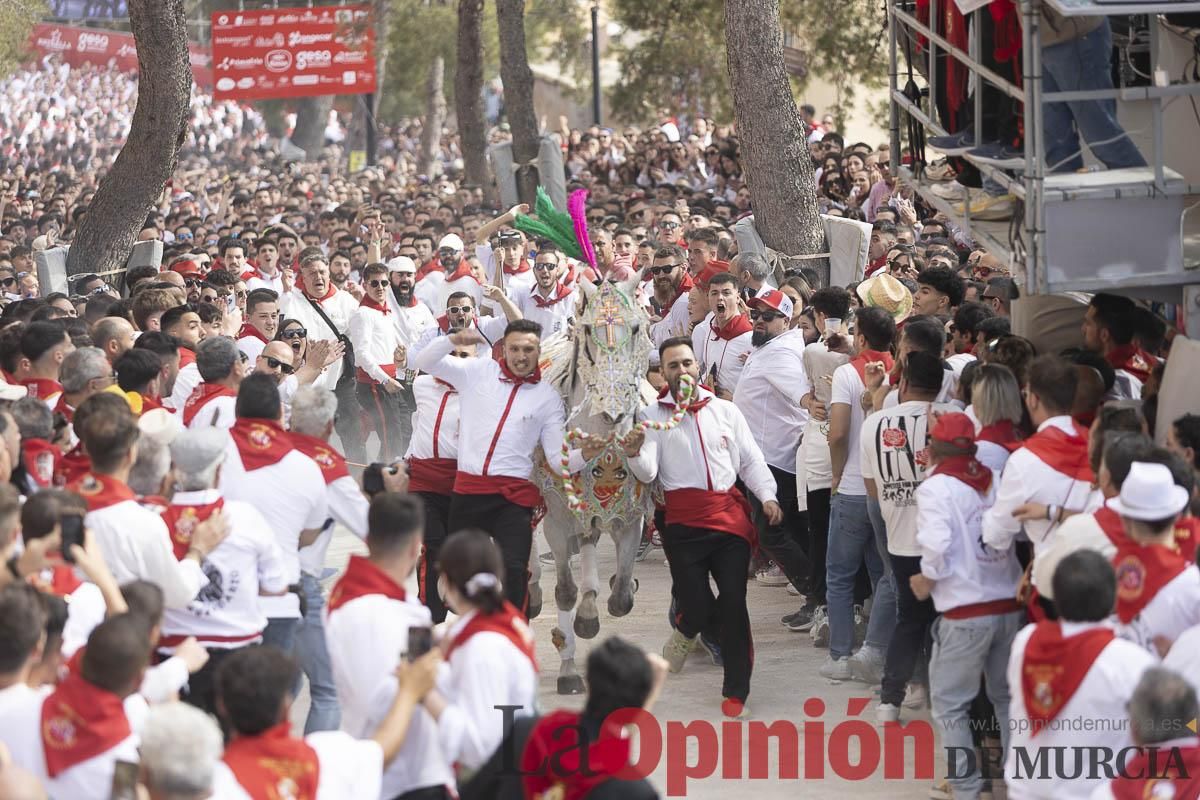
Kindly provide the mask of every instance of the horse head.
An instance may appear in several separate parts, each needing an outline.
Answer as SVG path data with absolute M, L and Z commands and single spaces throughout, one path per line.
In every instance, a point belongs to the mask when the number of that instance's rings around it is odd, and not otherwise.
M 649 336 L 650 318 L 635 299 L 638 277 L 620 283 L 605 281 L 598 286 L 584 280 L 576 312 L 575 367 L 577 389 L 581 388 L 590 406 L 584 410 L 614 426 L 631 419 L 642 403 L 640 387 L 649 365 L 649 355 L 652 345 Z

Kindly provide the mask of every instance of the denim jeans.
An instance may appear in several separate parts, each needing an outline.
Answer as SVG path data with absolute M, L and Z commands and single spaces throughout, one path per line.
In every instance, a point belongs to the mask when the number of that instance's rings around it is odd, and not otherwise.
M 300 622 L 300 618 L 269 618 L 268 623 L 262 634 L 262 645 L 267 646 L 273 646 L 287 654 L 291 655 L 295 648 L 296 638 Z
M 305 734 L 320 731 L 337 730 L 340 724 L 340 710 L 323 628 L 322 614 L 324 601 L 319 581 L 312 575 L 301 573 L 301 585 L 306 601 L 305 615 L 298 630 L 296 638 L 296 655 L 309 682 L 310 698 L 310 707 L 305 726 Z
M 1048 103 L 1043 104 L 1046 166 L 1048 172 L 1072 172 L 1084 167 L 1084 162 L 1080 150 L 1080 138 L 1086 141 L 1093 155 L 1110 169 L 1145 166 L 1146 161 L 1117 119 L 1115 99 Z M 1112 89 L 1111 70 L 1112 35 L 1106 18 L 1099 28 L 1083 37 L 1045 48 L 1042 53 L 1043 87 L 1044 92 L 1100 90 Z
M 883 620 L 894 619 L 895 613 L 894 602 L 884 602 L 885 608 L 880 609 L 879 587 L 884 573 L 868 511 L 866 495 L 849 495 L 837 493 L 832 498 L 826 566 L 827 570 L 827 595 L 830 630 L 830 654 L 838 659 L 851 655 L 854 643 L 853 605 L 855 580 L 860 566 L 865 558 L 869 577 L 877 593 L 872 613 L 872 621 L 880 611 Z
M 898 706 L 903 702 L 907 685 L 916 675 L 923 674 L 930 626 L 936 615 L 932 599 L 918 600 L 913 593 L 910 584 L 911 577 L 920 572 L 921 557 L 888 555 L 888 560 L 891 564 L 896 597 L 897 615 L 888 647 L 881 690 L 881 702 Z
M 864 643 L 884 653 L 887 649 L 898 617 L 895 583 L 891 563 L 888 556 L 886 528 L 880 505 L 877 499 L 867 496 L 867 509 L 874 533 L 876 546 L 883 569 L 883 574 L 873 586 L 873 598 L 870 617 Z
M 968 771 L 963 761 L 967 753 L 975 753 L 968 711 L 979 691 L 980 675 L 984 676 L 987 695 L 994 707 L 1003 749 L 1008 747 L 1010 688 L 1007 683 L 1006 670 L 1011 643 L 1025 620 L 1022 612 L 957 620 L 938 617 L 932 625 L 933 647 L 929 670 L 932 713 L 942 732 L 942 741 L 949 760 L 952 756 L 958 761 L 949 772 L 955 798 L 978 798 L 982 787 L 982 766 L 976 758 L 975 770 L 961 778 Z

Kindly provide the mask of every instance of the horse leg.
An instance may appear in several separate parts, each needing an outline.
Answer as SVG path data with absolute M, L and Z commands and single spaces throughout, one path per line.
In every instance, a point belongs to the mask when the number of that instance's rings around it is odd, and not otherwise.
M 583 677 L 578 674 L 575 662 L 576 639 L 573 628 L 575 613 L 574 609 L 564 610 L 558 609 L 558 625 L 552 630 L 552 640 L 560 656 L 560 668 L 557 680 L 557 694 L 564 695 L 581 694 L 585 691 Z
M 588 531 L 588 536 L 581 541 L 581 596 L 574 624 L 575 633 L 583 639 L 592 639 L 598 634 L 600 627 L 599 614 L 596 603 L 599 585 L 597 570 L 596 547 L 598 536 L 595 531 Z
M 643 520 L 640 516 L 633 523 L 618 527 L 614 526 L 613 535 L 617 553 L 617 571 L 610 583 L 611 592 L 608 601 L 608 609 L 611 616 L 620 617 L 630 613 L 634 604 L 634 593 L 636 589 L 636 582 L 632 575 L 638 546 L 641 540 Z
M 535 530 L 532 540 L 531 549 L 528 565 L 529 578 L 527 590 L 527 615 L 529 619 L 537 618 L 541 613 L 543 602 L 543 596 L 540 582 L 542 570 L 538 552 L 537 542 L 538 538 Z

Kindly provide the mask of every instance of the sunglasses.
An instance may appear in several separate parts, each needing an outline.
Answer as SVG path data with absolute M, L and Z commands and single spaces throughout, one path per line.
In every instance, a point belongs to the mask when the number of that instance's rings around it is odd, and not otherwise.
M 4 278 L 0 278 L 0 285 L 7 286 L 11 286 L 16 285 L 17 281 L 16 277 L 8 277 Z
M 473 307 L 469 306 L 449 306 L 446 310 L 448 314 L 459 314 L 457 313 L 469 314 L 473 314 Z
M 749 316 L 752 321 L 760 321 L 769 322 L 783 318 L 782 314 L 772 311 L 749 310 Z
M 202 281 L 192 278 L 188 278 L 190 279 L 185 279 L 185 286 L 190 288 L 195 287 L 201 285 Z
M 107 284 L 104 284 L 91 290 L 90 294 L 95 295 L 107 293 L 109 292 L 110 288 Z
M 296 339 L 305 338 L 307 334 L 306 328 L 293 328 L 281 332 L 280 337 L 283 339 Z
M 590 223 L 597 224 L 602 223 L 605 217 L 602 214 L 597 216 L 591 216 L 586 219 Z
M 673 230 L 681 227 L 681 223 L 675 222 L 663 222 L 659 224 L 659 227 L 665 230 Z
M 670 265 L 654 266 L 650 268 L 650 272 L 655 275 L 666 275 L 671 273 L 677 268 L 681 267 L 683 264 L 674 264 Z
M 539 263 L 535 263 L 532 268 L 536 271 L 551 271 L 557 269 L 557 263 L 546 263 L 543 262 Z
M 389 284 L 389 280 L 370 280 L 366 282 L 369 287 L 374 288 L 386 288 Z
M 277 359 L 273 357 L 266 357 L 266 362 L 268 367 L 273 370 L 278 369 L 285 375 L 292 375 L 295 371 L 293 366 Z
M 182 234 L 176 234 L 176 239 L 180 241 L 192 241 L 194 238 L 193 234 L 187 233 Z

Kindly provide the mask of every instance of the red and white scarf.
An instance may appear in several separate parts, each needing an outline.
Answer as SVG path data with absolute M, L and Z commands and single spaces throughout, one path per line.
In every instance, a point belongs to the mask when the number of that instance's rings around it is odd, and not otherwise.
M 43 702 L 41 712 L 41 736 L 48 777 L 55 778 L 69 768 L 110 750 L 132 735 L 131 727 L 125 715 L 122 698 L 87 681 L 77 671 L 69 674 Z
M 285 721 L 255 736 L 238 736 L 226 745 L 223 760 L 233 773 L 240 785 L 253 800 L 316 800 L 319 783 L 320 765 L 316 751 L 303 740 L 290 736 L 290 723 Z
M 1026 644 L 1021 670 L 1021 686 L 1025 707 L 1035 735 L 1056 718 L 1080 686 L 1094 662 L 1116 635 L 1111 629 L 1103 627 L 1092 628 L 1064 638 L 1059 621 L 1040 621 Z

